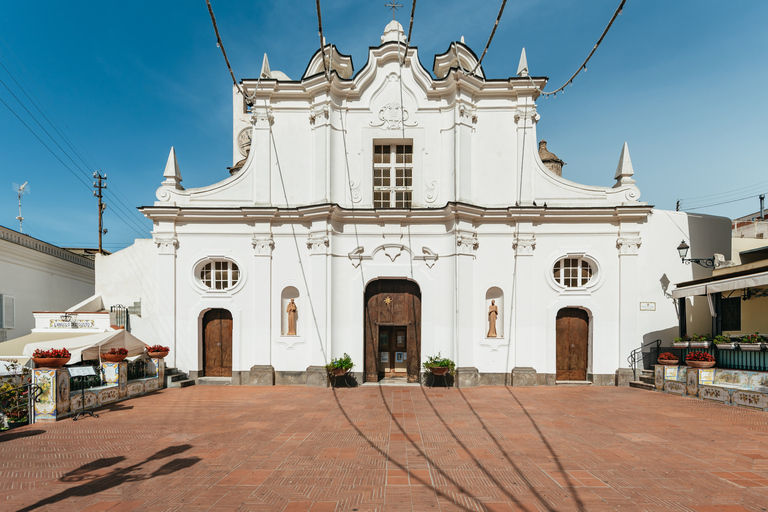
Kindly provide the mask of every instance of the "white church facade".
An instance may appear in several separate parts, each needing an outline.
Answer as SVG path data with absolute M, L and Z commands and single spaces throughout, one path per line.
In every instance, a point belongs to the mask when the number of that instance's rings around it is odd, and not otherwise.
M 170 346 L 168 363 L 196 376 L 229 377 L 234 384 L 326 384 L 323 365 L 347 352 L 353 359 L 358 383 L 399 376 L 417 382 L 423 360 L 438 353 L 457 362 L 459 385 L 549 385 L 561 380 L 610 385 L 627 381 L 628 356 L 646 342 L 676 335 L 679 318 L 667 284 L 700 277 L 705 270 L 681 264 L 675 249 L 682 237 L 701 254 L 730 253 L 730 220 L 657 210 L 641 200 L 627 146 L 617 148 L 618 168 L 605 170 L 607 186 L 590 186 L 568 181 L 543 163 L 538 151 L 536 100 L 547 79 L 529 76 L 524 62 L 515 78 L 487 79 L 481 67 L 471 76 L 478 59 L 464 43 L 452 43 L 446 53 L 435 56 L 432 73 L 421 65 L 416 47 L 406 49 L 401 25 L 391 22 L 362 69 L 354 74 L 351 59 L 330 46 L 313 56 L 301 80 L 292 80 L 264 63 L 260 78 L 241 82 L 249 101 L 233 88 L 233 165 L 227 178 L 204 188 L 184 189 L 173 149 L 153 205 L 140 209 L 153 223 L 152 237 L 97 261 L 96 291 L 106 303 L 141 303 L 141 316 L 131 317 L 132 333 L 147 342 Z

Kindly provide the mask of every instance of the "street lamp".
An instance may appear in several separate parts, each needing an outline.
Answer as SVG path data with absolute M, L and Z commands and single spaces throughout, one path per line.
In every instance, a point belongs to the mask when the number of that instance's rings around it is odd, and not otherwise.
M 689 247 L 683 239 L 677 249 L 682 262 L 688 264 L 692 262 L 706 268 L 715 268 L 714 257 L 705 259 L 701 258 L 697 258 L 685 259 L 688 253 Z

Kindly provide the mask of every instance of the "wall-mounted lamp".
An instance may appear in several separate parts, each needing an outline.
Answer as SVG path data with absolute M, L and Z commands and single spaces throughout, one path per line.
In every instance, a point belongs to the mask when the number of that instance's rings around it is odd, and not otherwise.
M 708 268 L 715 268 L 715 258 L 708 258 L 704 259 L 700 258 L 694 259 L 685 259 L 688 253 L 689 247 L 683 239 L 677 249 L 677 250 L 683 263 L 689 264 L 693 262 L 703 267 Z

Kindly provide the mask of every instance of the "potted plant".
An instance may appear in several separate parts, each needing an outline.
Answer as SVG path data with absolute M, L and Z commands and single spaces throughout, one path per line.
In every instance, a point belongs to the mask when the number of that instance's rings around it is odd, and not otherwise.
M 351 370 L 354 366 L 350 356 L 345 352 L 342 357 L 334 359 L 325 367 L 328 373 L 336 377 L 341 376 L 345 374 Z
M 163 358 L 167 356 L 169 352 L 170 348 L 165 346 L 159 345 L 155 345 L 149 346 L 146 350 L 150 358 Z
M 438 355 L 428 357 L 426 362 L 423 363 L 423 368 L 434 375 L 445 375 L 449 373 L 453 375 L 455 371 L 455 363 L 448 358 L 442 357 L 439 352 Z
M 128 354 L 128 350 L 124 348 L 111 348 L 111 350 L 107 353 L 100 354 L 100 357 L 104 360 L 108 362 L 119 362 L 125 359 Z
M 709 348 L 711 344 L 711 335 L 709 334 L 702 335 L 694 334 L 690 339 L 689 346 L 692 348 Z
M 737 341 L 735 341 L 726 334 L 724 335 L 719 335 L 715 336 L 714 341 L 715 346 L 719 349 L 735 349 L 739 345 Z
M 674 338 L 673 347 L 676 348 L 687 348 L 689 345 L 691 339 L 690 336 L 686 335 L 682 337 L 678 337 Z
M 71 357 L 70 352 L 65 348 L 60 349 L 54 349 L 46 350 L 36 349 L 33 354 L 32 358 L 35 363 L 36 367 L 49 368 L 59 368 L 68 363 Z
M 687 354 L 686 359 L 686 364 L 693 368 L 710 368 L 715 366 L 716 362 L 715 358 L 710 354 L 705 352 L 699 351 L 694 351 Z
M 662 365 L 677 365 L 679 361 L 677 356 L 669 352 L 664 352 L 659 355 L 657 359 L 658 363 Z
M 760 351 L 762 347 L 763 338 L 757 333 L 753 334 L 749 334 L 742 336 L 739 343 L 739 347 L 743 350 L 752 351 Z

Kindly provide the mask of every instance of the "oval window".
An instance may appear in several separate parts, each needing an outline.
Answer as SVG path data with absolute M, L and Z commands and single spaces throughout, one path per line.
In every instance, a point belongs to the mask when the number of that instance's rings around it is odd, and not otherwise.
M 567 257 L 561 259 L 556 262 L 553 268 L 553 276 L 556 283 L 565 287 L 585 287 L 596 275 L 596 270 L 586 259 L 578 257 Z
M 238 266 L 233 262 L 225 260 L 219 260 L 206 263 L 200 268 L 199 277 L 202 284 L 208 288 L 218 290 L 225 290 L 234 287 L 238 282 L 240 278 L 240 272 Z

